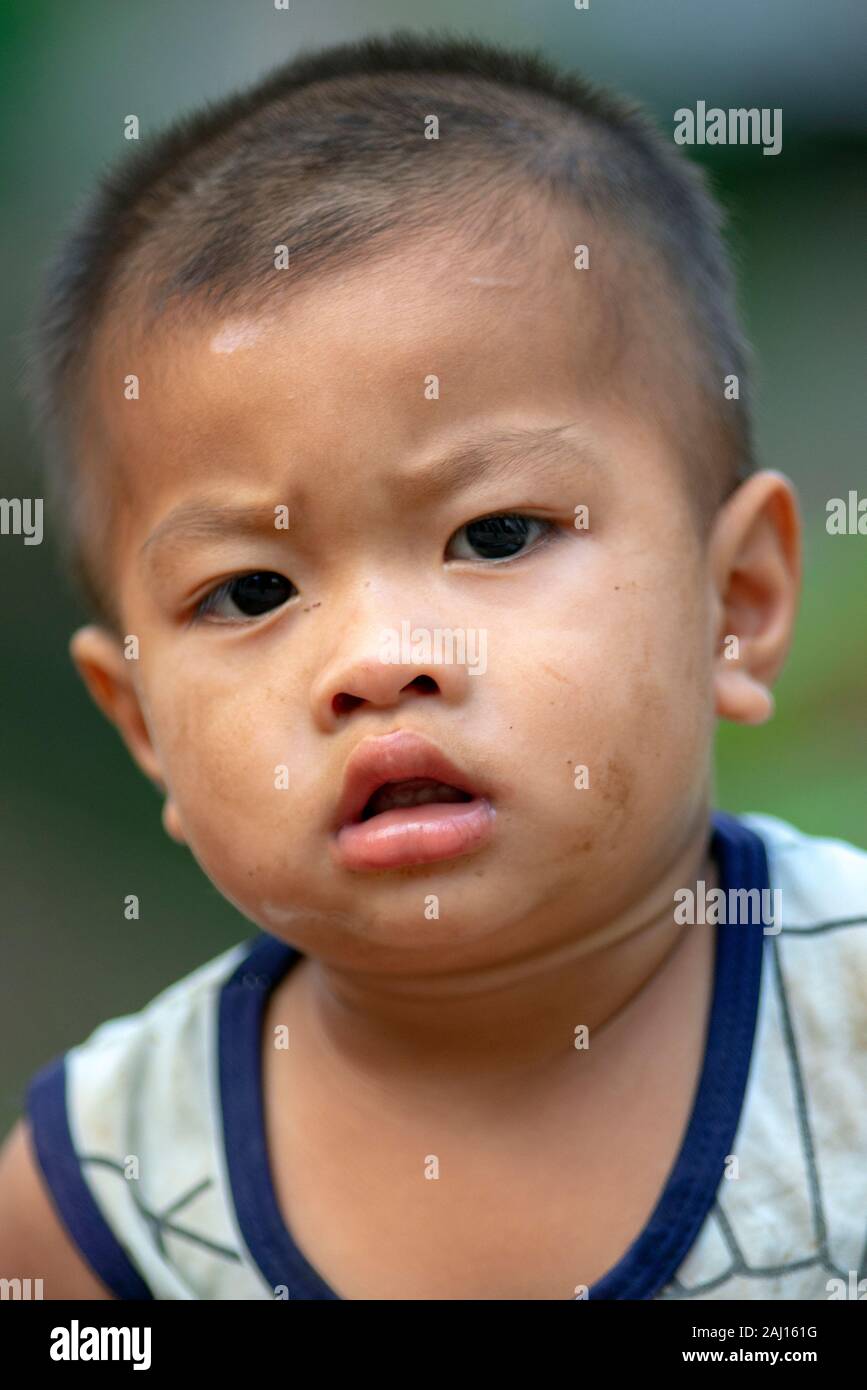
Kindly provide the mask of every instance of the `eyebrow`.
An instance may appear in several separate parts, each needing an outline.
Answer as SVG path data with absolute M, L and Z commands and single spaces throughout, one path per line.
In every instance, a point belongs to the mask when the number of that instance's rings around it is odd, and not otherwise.
M 581 433 L 569 435 L 576 427 L 576 421 L 560 425 L 525 428 L 513 427 L 464 436 L 435 458 L 408 469 L 395 479 L 395 490 L 411 494 L 426 501 L 483 479 L 496 482 L 510 478 L 518 464 L 558 460 L 574 466 L 582 463 L 594 470 L 604 465 L 601 456 Z
M 151 565 L 160 553 L 187 542 L 220 539 L 228 535 L 259 536 L 275 531 L 275 508 L 266 505 L 242 506 L 235 504 L 215 504 L 200 500 L 194 500 L 176 508 L 151 532 L 140 548 L 139 560 Z
M 464 435 L 436 457 L 403 470 L 389 483 L 392 490 L 424 503 L 483 479 L 497 481 L 512 477 L 517 464 L 550 461 L 582 463 L 594 469 L 603 466 L 603 460 L 582 435 L 569 435 L 576 422 L 553 426 L 501 429 Z M 150 563 L 156 559 L 157 553 L 190 541 L 219 539 L 229 535 L 258 536 L 274 532 L 275 508 L 264 504 L 252 505 L 218 504 L 202 499 L 184 503 L 169 514 L 149 535 L 139 551 L 140 560 Z M 288 505 L 291 514 L 296 510 L 290 498 Z

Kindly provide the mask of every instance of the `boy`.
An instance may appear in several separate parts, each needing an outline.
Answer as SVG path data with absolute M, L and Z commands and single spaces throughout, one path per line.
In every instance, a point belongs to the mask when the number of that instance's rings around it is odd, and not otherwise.
M 865 853 L 767 818 L 712 815 L 711 747 L 716 718 L 762 723 L 790 642 L 799 585 L 799 520 L 788 480 L 751 466 L 746 359 L 715 209 L 696 170 L 635 111 L 530 57 L 463 41 L 398 35 L 299 59 L 250 91 L 179 125 L 107 179 L 54 266 L 34 352 L 34 386 L 69 524 L 69 546 L 96 618 L 73 637 L 72 656 L 91 693 L 162 794 L 164 827 L 259 931 L 168 989 L 138 1014 L 111 1020 L 35 1076 L 0 1169 L 0 1274 L 43 1276 L 46 1297 L 192 1299 L 843 1298 L 865 1273 Z

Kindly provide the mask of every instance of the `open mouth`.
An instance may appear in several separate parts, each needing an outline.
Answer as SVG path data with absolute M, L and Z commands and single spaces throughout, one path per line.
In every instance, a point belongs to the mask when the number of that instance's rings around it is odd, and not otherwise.
M 454 858 L 473 852 L 489 842 L 494 832 L 495 811 L 487 791 L 428 740 L 413 730 L 396 730 L 378 737 L 362 738 L 347 759 L 342 793 L 331 826 L 330 850 L 336 863 L 352 872 L 401 868 Z
M 411 778 L 385 782 L 375 790 L 363 807 L 358 820 L 363 822 L 391 810 L 408 808 L 435 803 L 469 802 L 473 799 L 472 795 L 454 786 L 428 778 Z

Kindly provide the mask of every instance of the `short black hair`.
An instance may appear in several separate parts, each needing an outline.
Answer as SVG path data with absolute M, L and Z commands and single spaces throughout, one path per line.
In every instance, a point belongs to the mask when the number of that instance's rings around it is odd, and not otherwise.
M 179 305 L 259 307 L 288 281 L 274 265 L 275 246 L 288 247 L 291 282 L 366 256 L 412 229 L 429 227 L 432 209 L 444 209 L 480 240 L 493 235 L 485 204 L 522 186 L 578 205 L 651 248 L 689 324 L 691 370 L 723 442 L 711 463 L 695 459 L 697 492 L 715 508 L 753 468 L 748 373 L 749 349 L 739 326 L 722 214 L 704 175 L 637 107 L 571 72 L 560 71 L 538 51 L 519 51 L 444 31 L 422 34 L 401 30 L 298 55 L 253 86 L 179 119 L 146 142 L 134 142 L 102 177 L 56 250 L 29 337 L 25 384 L 47 467 L 48 489 L 64 522 L 63 548 L 96 614 L 108 617 L 75 460 L 73 417 L 90 345 L 107 312 L 134 302 L 141 313 L 156 317 Z M 440 140 L 424 139 L 424 122 L 434 113 L 440 124 Z M 724 378 L 737 376 L 737 399 L 724 397 Z

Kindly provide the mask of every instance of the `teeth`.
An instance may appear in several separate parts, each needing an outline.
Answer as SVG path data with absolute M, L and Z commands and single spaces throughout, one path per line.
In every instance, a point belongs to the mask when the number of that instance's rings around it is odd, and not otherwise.
M 457 802 L 469 800 L 469 795 L 450 785 L 417 779 L 398 783 L 388 783 L 378 789 L 369 800 L 363 812 L 362 819 L 367 819 L 390 809 L 414 806 L 436 802 Z

